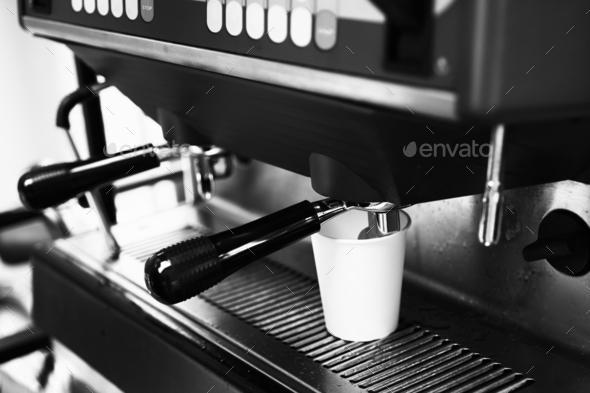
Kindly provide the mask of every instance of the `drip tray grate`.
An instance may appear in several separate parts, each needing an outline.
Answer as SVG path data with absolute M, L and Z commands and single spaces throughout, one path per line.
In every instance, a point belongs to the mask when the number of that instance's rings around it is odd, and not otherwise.
M 514 392 L 530 384 L 533 380 L 417 325 L 403 326 L 386 338 L 372 342 L 347 342 L 331 336 L 325 328 L 323 313 L 317 282 L 268 259 L 248 266 L 201 295 L 204 300 L 257 328 L 261 331 L 304 355 L 312 361 L 328 369 L 353 385 L 368 392 L 438 393 L 443 392 L 463 393 Z M 126 246 L 124 252 L 143 262 L 154 252 L 167 245 L 188 239 L 206 232 L 186 228 Z
M 347 342 L 331 336 L 326 329 L 317 282 L 269 260 L 265 260 L 246 268 L 201 295 L 204 299 L 259 329 L 347 380 L 352 384 L 370 392 L 436 393 L 441 392 L 513 392 L 525 386 L 533 380 L 528 378 L 425 329 L 417 325 L 402 327 L 396 332 L 383 339 L 365 343 Z

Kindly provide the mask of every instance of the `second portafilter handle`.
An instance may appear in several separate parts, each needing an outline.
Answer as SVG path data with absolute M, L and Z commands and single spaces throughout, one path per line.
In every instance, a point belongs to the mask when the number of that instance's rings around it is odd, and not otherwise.
M 149 144 L 133 150 L 124 151 L 117 155 L 109 158 L 99 157 L 94 157 L 86 160 L 39 167 L 33 169 L 21 176 L 18 183 L 18 190 L 21 201 L 28 208 L 32 210 L 40 210 L 61 204 L 84 192 L 92 190 L 109 183 L 159 166 L 162 149 Z

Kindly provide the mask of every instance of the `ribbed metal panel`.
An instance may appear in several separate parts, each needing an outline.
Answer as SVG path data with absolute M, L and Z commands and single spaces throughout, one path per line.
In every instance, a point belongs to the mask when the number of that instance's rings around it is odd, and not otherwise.
M 316 364 L 337 374 L 345 381 L 369 392 L 436 393 L 448 392 L 469 393 L 506 393 L 516 391 L 530 384 L 533 380 L 450 341 L 418 325 L 402 326 L 398 331 L 383 339 L 367 343 L 347 342 L 331 336 L 326 330 L 317 282 L 269 260 L 263 260 L 242 270 L 201 295 L 207 301 L 261 330 L 267 336 L 278 340 L 307 357 Z M 159 248 L 197 235 L 193 230 L 182 230 L 157 239 L 150 239 L 125 248 L 125 252 L 143 261 Z

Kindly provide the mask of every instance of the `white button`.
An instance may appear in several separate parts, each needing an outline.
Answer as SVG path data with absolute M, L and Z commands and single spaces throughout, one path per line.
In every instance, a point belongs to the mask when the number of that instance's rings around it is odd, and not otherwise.
M 287 37 L 288 31 L 288 19 L 287 15 L 288 7 L 288 0 L 269 0 L 268 21 L 268 27 L 267 25 L 268 34 L 271 40 L 276 43 L 283 43 Z
M 154 0 L 141 0 L 140 3 L 141 13 L 142 19 L 146 22 L 151 22 L 154 18 Z
M 100 15 L 104 16 L 108 14 L 109 10 L 109 0 L 97 0 L 97 8 Z
M 265 15 L 262 0 L 247 0 L 246 15 L 246 30 L 249 36 L 253 39 L 260 39 L 264 34 L 264 29 Z
M 330 50 L 335 46 L 337 39 L 337 0 L 317 0 L 317 7 L 315 13 L 315 42 L 318 47 L 323 50 Z
M 292 41 L 296 46 L 305 47 L 311 43 L 312 35 L 313 17 L 312 19 L 313 4 L 313 0 L 293 0 L 293 8 L 291 12 L 291 20 L 290 33 Z
M 84 0 L 84 8 L 87 13 L 91 14 L 95 11 L 96 7 L 96 0 Z
M 221 29 L 223 25 L 223 13 L 222 4 L 220 0 L 207 0 L 207 25 L 210 31 L 214 33 L 218 33 Z
M 83 4 L 83 0 L 73 0 L 71 1 L 72 9 L 76 12 L 77 12 L 81 11 Z
M 233 36 L 237 36 L 242 32 L 243 26 L 243 7 L 241 1 L 233 0 L 228 0 L 226 7 L 226 28 L 229 34 Z
M 115 18 L 119 18 L 122 16 L 123 12 L 123 0 L 111 0 L 111 10 L 112 14 Z
M 135 20 L 138 16 L 139 12 L 139 8 L 138 1 L 140 0 L 125 0 L 126 16 L 131 20 Z
M 316 46 L 323 50 L 330 50 L 335 46 L 337 38 L 337 17 L 333 12 L 326 10 L 322 10 L 316 14 L 315 37 Z

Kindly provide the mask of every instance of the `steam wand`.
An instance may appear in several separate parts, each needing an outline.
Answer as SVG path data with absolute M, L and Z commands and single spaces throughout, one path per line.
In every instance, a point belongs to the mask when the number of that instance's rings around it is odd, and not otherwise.
M 491 152 L 488 161 L 485 190 L 483 194 L 482 203 L 483 208 L 479 228 L 478 235 L 480 243 L 486 246 L 494 245 L 498 243 L 500 238 L 503 213 L 503 199 L 502 159 L 504 143 L 505 128 L 503 124 L 499 124 L 492 129 L 491 144 Z
M 304 201 L 239 227 L 210 236 L 199 237 L 162 249 L 149 258 L 145 266 L 145 279 L 147 287 L 153 297 L 164 304 L 172 304 L 188 300 L 215 285 L 238 270 L 259 259 L 320 231 L 321 224 L 349 210 L 359 210 L 380 215 L 386 215 L 401 208 L 390 203 L 357 203 L 331 199 L 326 199 L 315 202 Z

